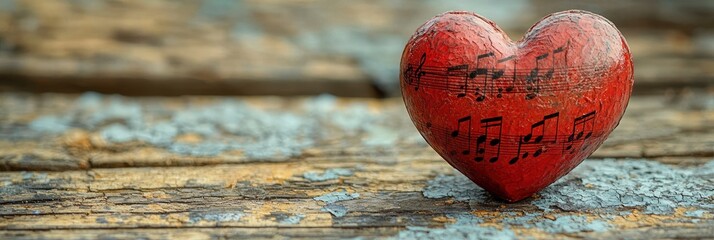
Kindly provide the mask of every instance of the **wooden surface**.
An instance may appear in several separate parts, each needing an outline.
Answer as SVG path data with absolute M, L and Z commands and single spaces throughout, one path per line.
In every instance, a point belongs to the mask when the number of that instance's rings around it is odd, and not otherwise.
M 494 21 L 515 40 L 520 39 L 529 27 L 548 14 L 569 9 L 582 9 L 600 14 L 613 21 L 627 39 L 633 54 L 636 72 L 635 92 L 651 92 L 667 87 L 710 87 L 714 76 L 714 16 L 714 4 L 710 1 L 689 0 L 669 1 L 631 0 L 604 0 L 554 1 L 532 0 L 510 1 L 497 4 L 487 0 L 458 1 L 398 0 L 343 1 L 311 0 L 307 3 L 291 1 L 235 1 L 217 0 L 183 1 L 158 0 L 149 2 L 137 0 L 107 1 L 45 0 L 0 1 L 0 79 L 0 89 L 41 92 L 76 92 L 93 91 L 131 95 L 303 95 L 327 92 L 345 97 L 366 97 L 399 96 L 398 79 L 398 63 L 405 44 L 416 28 L 435 15 L 451 10 L 474 11 Z
M 400 100 L 343 99 L 326 96 L 307 98 L 219 98 L 215 97 L 133 98 L 95 94 L 71 95 L 0 93 L 0 168 L 6 171 L 0 172 L 0 238 L 34 239 L 39 238 L 266 238 L 283 237 L 306 238 L 326 237 L 331 238 L 536 238 L 714 238 L 714 98 L 711 94 L 686 92 L 657 97 L 633 96 L 624 119 L 605 144 L 578 168 L 562 180 L 532 198 L 510 205 L 489 196 L 455 171 L 426 145 L 410 122 Z

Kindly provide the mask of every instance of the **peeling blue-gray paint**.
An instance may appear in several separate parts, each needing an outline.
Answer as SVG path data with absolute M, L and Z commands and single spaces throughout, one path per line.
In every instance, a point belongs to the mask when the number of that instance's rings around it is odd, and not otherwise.
M 196 223 L 201 221 L 218 222 L 222 222 L 239 221 L 245 214 L 241 212 L 191 212 L 189 215 L 189 221 L 192 223 Z
M 342 217 L 346 215 L 348 211 L 348 209 L 344 206 L 336 204 L 329 204 L 325 206 L 320 210 L 325 211 L 331 213 L 333 216 L 338 217 Z
M 280 220 L 279 221 L 280 224 L 285 224 L 292 225 L 299 224 L 305 217 L 305 215 L 303 214 L 296 214 L 282 219 Z
M 604 211 L 611 212 L 624 207 L 635 207 L 643 209 L 646 214 L 671 214 L 676 207 L 713 208 L 714 182 L 711 177 L 714 170 L 714 166 L 711 162 L 701 166 L 680 168 L 646 160 L 625 160 L 618 161 L 610 159 L 604 160 L 588 160 L 575 169 L 572 173 L 540 192 L 541 198 L 527 201 L 545 211 L 551 211 L 556 208 L 566 210 Z M 427 186 L 423 191 L 423 195 L 428 198 L 438 198 L 451 197 L 459 201 L 471 201 L 485 203 L 493 200 L 481 189 L 464 176 L 458 173 L 452 176 L 441 175 L 427 182 Z
M 95 128 L 108 123 L 115 122 L 119 122 L 132 128 L 138 128 L 143 126 L 144 120 L 143 108 L 140 104 L 134 101 L 127 101 L 123 96 L 113 95 L 104 96 L 101 103 L 96 103 L 96 94 L 91 94 L 90 97 L 77 99 L 76 103 L 90 104 L 94 105 L 94 108 L 81 108 L 75 107 L 72 112 L 77 113 L 75 120 L 91 128 Z M 74 106 L 82 106 L 78 104 Z
M 592 209 L 614 209 L 622 207 L 639 207 L 644 208 L 644 213 L 653 214 L 670 214 L 678 207 L 704 207 L 711 204 L 714 193 L 714 184 L 708 174 L 713 169 L 714 165 L 709 164 L 696 168 L 680 168 L 646 160 L 629 160 L 623 161 L 604 160 L 600 161 L 587 161 L 566 178 L 544 190 L 541 198 L 532 202 L 544 210 L 548 210 L 552 206 L 567 210 Z
M 370 114 L 369 110 L 366 104 L 357 103 L 359 104 L 354 104 L 347 108 L 346 108 L 338 114 L 334 115 L 329 118 L 330 122 L 346 132 L 350 134 L 354 134 L 367 131 L 374 125 L 372 125 L 376 118 L 373 114 Z
M 625 210 L 620 210 L 622 211 L 618 211 L 616 212 L 618 216 L 627 216 L 633 213 L 631 212 L 633 211 Z
M 461 201 L 472 201 L 483 202 L 488 198 L 484 190 L 476 185 L 469 179 L 455 170 L 455 175 L 439 175 L 434 179 L 428 181 L 426 186 L 422 193 L 425 198 L 439 198 L 452 197 L 456 200 Z
M 347 193 L 346 191 L 342 190 L 325 194 L 324 195 L 313 198 L 315 200 L 322 201 L 329 204 L 334 203 L 340 201 L 352 200 L 353 199 L 359 198 L 360 194 L 358 193 Z
M 517 239 L 517 238 L 514 232 L 508 228 L 499 229 L 494 227 L 485 227 L 477 225 L 483 222 L 478 218 L 470 214 L 461 214 L 449 216 L 457 220 L 452 224 L 446 224 L 444 228 L 434 228 L 409 226 L 406 230 L 400 231 L 396 238 L 399 239 Z
M 134 141 L 141 141 L 160 146 L 170 145 L 178 134 L 178 129 L 173 125 L 166 122 L 162 122 L 148 127 L 130 128 L 122 124 L 113 124 L 104 128 L 100 131 L 100 135 L 106 140 L 118 143 Z
M 468 213 L 459 213 L 455 214 L 449 214 L 446 216 L 455 220 L 455 221 L 453 225 L 473 225 L 483 223 L 483 219 L 480 218 L 472 214 Z
M 113 142 L 126 142 L 130 141 L 134 139 L 134 135 L 133 135 L 131 130 L 125 126 L 120 124 L 113 124 L 101 130 L 100 135 L 104 139 Z
M 30 122 L 29 126 L 31 130 L 40 132 L 57 133 L 62 133 L 70 129 L 71 119 L 66 117 L 56 116 L 42 116 Z
M 501 223 L 506 226 L 511 227 L 535 228 L 550 233 L 566 233 L 589 232 L 601 232 L 606 231 L 611 228 L 611 225 L 601 220 L 595 220 L 589 221 L 586 216 L 566 215 L 556 215 L 556 220 L 551 220 L 547 218 L 541 213 L 527 213 L 522 216 L 510 217 L 504 218 Z
M 703 210 L 691 210 L 693 211 L 689 211 L 685 212 L 685 216 L 689 217 L 693 217 L 700 218 L 704 217 L 704 214 L 709 213 L 709 211 Z
M 430 228 L 409 226 L 406 230 L 399 233 L 399 238 L 410 239 L 414 238 L 419 239 L 480 239 L 482 238 L 513 239 L 517 238 L 513 231 L 509 230 L 516 228 L 531 228 L 541 230 L 550 233 L 600 232 L 609 230 L 611 226 L 606 222 L 599 220 L 589 221 L 585 216 L 576 216 L 566 215 L 558 216 L 554 221 L 544 217 L 543 213 L 528 213 L 522 216 L 515 216 L 516 212 L 502 212 L 505 216 L 501 222 L 502 229 L 490 227 L 479 226 L 486 221 L 469 213 L 451 214 L 446 216 L 455 220 L 454 224 L 446 224 L 444 228 Z
M 106 218 L 102 217 L 97 217 L 99 218 L 96 218 L 95 222 L 101 224 L 107 224 L 108 222 Z
M 46 180 L 48 176 L 48 174 L 43 172 L 27 172 L 23 171 L 22 174 L 22 178 L 24 181 L 31 180 Z
M 308 179 L 306 180 L 317 182 L 330 180 L 337 179 L 341 176 L 352 176 L 353 174 L 352 170 L 344 168 L 332 168 L 334 169 L 329 169 L 325 171 L 321 174 L 317 172 L 307 172 L 303 174 L 303 178 Z
M 230 147 L 223 143 L 217 142 L 203 142 L 199 143 L 175 143 L 168 146 L 168 150 L 174 153 L 184 155 L 204 157 L 217 155 L 230 148 Z
M 30 129 L 36 132 L 64 133 L 73 126 L 95 132 L 109 143 L 141 142 L 166 149 L 177 154 L 192 156 L 215 156 L 226 151 L 237 150 L 242 152 L 246 158 L 258 160 L 277 160 L 300 156 L 304 149 L 315 146 L 316 142 L 325 139 L 332 140 L 336 131 L 347 139 L 359 135 L 366 135 L 363 144 L 391 145 L 398 139 L 410 139 L 415 135 L 419 136 L 415 131 L 386 133 L 369 129 L 387 117 L 369 110 L 366 104 L 354 104 L 347 106 L 338 106 L 336 98 L 330 95 L 321 95 L 305 101 L 299 114 L 285 111 L 256 109 L 241 101 L 229 98 L 222 99 L 210 104 L 189 104 L 183 108 L 174 110 L 155 104 L 141 103 L 137 100 L 115 95 L 103 95 L 96 93 L 85 93 L 75 100 L 73 107 L 63 114 L 50 116 L 40 116 L 29 125 Z M 190 143 L 176 140 L 182 134 L 198 134 L 201 138 L 200 142 Z

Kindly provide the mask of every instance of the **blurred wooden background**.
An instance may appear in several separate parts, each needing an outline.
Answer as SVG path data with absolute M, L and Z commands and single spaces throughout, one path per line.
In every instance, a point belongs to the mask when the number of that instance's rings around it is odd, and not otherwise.
M 283 1 L 273 0 L 137 1 L 115 0 L 0 0 L 0 90 L 15 90 L 39 92 L 74 92 L 93 91 L 134 95 L 173 95 L 196 94 L 241 95 L 301 95 L 327 92 L 340 96 L 381 97 L 398 95 L 398 62 L 405 42 L 418 26 L 431 17 L 447 10 L 469 10 L 493 19 L 515 39 L 519 39 L 532 24 L 549 13 L 575 8 L 592 11 L 611 19 L 625 35 L 634 53 L 636 68 L 636 93 L 659 93 L 668 88 L 710 88 L 714 81 L 714 1 L 681 0 L 573 1 L 562 0 L 474 1 L 376 0 L 363 1 L 305 0 Z

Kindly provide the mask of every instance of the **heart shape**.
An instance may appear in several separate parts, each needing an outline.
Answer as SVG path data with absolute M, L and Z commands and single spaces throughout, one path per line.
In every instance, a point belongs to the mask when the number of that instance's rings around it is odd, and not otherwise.
M 498 197 L 510 202 L 527 198 L 568 173 L 599 147 L 619 122 L 628 103 L 633 83 L 633 68 L 630 51 L 624 38 L 612 23 L 603 17 L 586 11 L 570 10 L 549 15 L 531 27 L 522 40 L 514 42 L 490 20 L 470 12 L 449 12 L 436 16 L 420 27 L 408 42 L 402 55 L 400 81 L 404 101 L 411 119 L 426 141 L 450 164 L 483 188 Z

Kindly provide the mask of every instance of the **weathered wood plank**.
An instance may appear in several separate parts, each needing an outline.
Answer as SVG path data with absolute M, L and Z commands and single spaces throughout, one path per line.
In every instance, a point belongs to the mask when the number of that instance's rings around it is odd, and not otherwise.
M 492 197 L 456 172 L 426 145 L 410 123 L 400 100 L 337 99 L 329 96 L 310 98 L 226 98 L 204 97 L 160 98 L 131 98 L 90 94 L 81 95 L 37 95 L 6 93 L 0 95 L 0 158 L 4 170 L 48 170 L 0 172 L 0 237 L 5 238 L 167 238 L 271 238 L 275 237 L 326 238 L 374 237 L 383 238 L 462 238 L 466 236 L 505 238 L 677 238 L 714 237 L 714 182 L 713 141 L 714 111 L 709 102 L 713 96 L 699 93 L 686 93 L 663 97 L 634 97 L 621 124 L 602 148 L 564 179 L 531 198 L 515 204 L 506 204 Z M 655 159 L 626 160 L 627 157 Z M 621 160 L 601 159 L 597 157 L 613 157 Z
M 348 234 L 330 230 L 320 231 L 321 237 L 347 237 L 355 235 L 404 236 L 419 236 L 438 233 L 454 237 L 463 234 L 502 234 L 506 236 L 543 238 L 576 236 L 605 237 L 624 231 L 645 236 L 711 236 L 714 219 L 711 209 L 714 204 L 713 163 L 693 167 L 674 167 L 648 161 L 587 161 L 563 180 L 533 198 L 514 204 L 505 204 L 491 197 L 439 159 L 421 160 L 407 158 L 391 163 L 359 164 L 339 161 L 323 162 L 250 163 L 237 165 L 161 168 L 119 168 L 58 172 L 0 172 L 3 190 L 0 194 L 0 228 L 5 236 L 15 236 L 20 233 L 35 236 L 53 236 L 53 229 L 67 230 L 82 229 L 75 235 L 104 233 L 115 234 L 121 229 L 131 229 L 141 236 L 154 237 L 149 232 L 157 227 L 178 235 L 190 231 L 186 229 L 219 227 L 248 236 L 260 232 L 281 235 L 281 231 L 269 233 L 265 232 L 278 227 L 288 227 L 287 234 L 303 234 L 302 228 L 337 229 L 349 228 Z M 346 173 L 326 177 L 325 181 L 316 180 L 307 173 L 326 174 L 332 169 L 346 169 Z M 672 232 L 658 232 L 664 228 L 680 229 Z
M 282 228 L 204 228 L 182 229 L 136 229 L 64 230 L 29 231 L 0 231 L 3 236 L 15 239 L 66 239 L 70 237 L 76 239 L 95 239 L 99 238 L 120 239 L 214 239 L 218 238 L 239 239 L 271 239 L 278 238 L 313 239 L 328 236 L 338 236 L 342 238 L 376 238 L 394 235 L 402 229 L 395 227 L 351 228 Z M 714 234 L 711 228 L 701 227 L 654 228 L 645 227 L 638 230 L 624 231 L 609 235 L 605 234 L 577 234 L 562 236 L 547 236 L 551 239 L 570 239 L 579 237 L 609 239 L 617 238 L 638 239 L 706 239 Z
M 391 161 L 398 156 L 425 159 L 437 158 L 436 154 L 427 146 L 410 121 L 399 99 L 376 100 L 356 99 L 338 99 L 328 96 L 312 98 L 238 98 L 196 97 L 166 98 L 129 98 L 96 94 L 74 95 L 29 95 L 6 93 L 0 95 L 0 168 L 7 170 L 57 170 L 136 166 L 183 166 L 259 162 L 278 162 L 302 160 L 323 161 L 337 158 L 354 162 L 374 162 Z M 662 97 L 633 97 L 619 126 L 593 157 L 640 158 L 671 159 L 678 158 L 691 160 L 695 157 L 704 159 L 714 156 L 714 96 L 700 93 L 688 93 Z
M 179 229 L 172 228 L 136 229 L 68 230 L 24 231 L 4 231 L 0 230 L 0 235 L 14 239 L 66 239 L 70 238 L 77 239 L 185 239 L 272 239 L 279 238 L 302 239 L 312 239 L 323 238 L 326 236 L 334 236 L 334 238 L 373 238 L 396 234 L 400 229 L 395 227 L 353 228 L 290 228 L 286 227 L 276 228 L 236 228 L 214 227 L 201 228 Z

